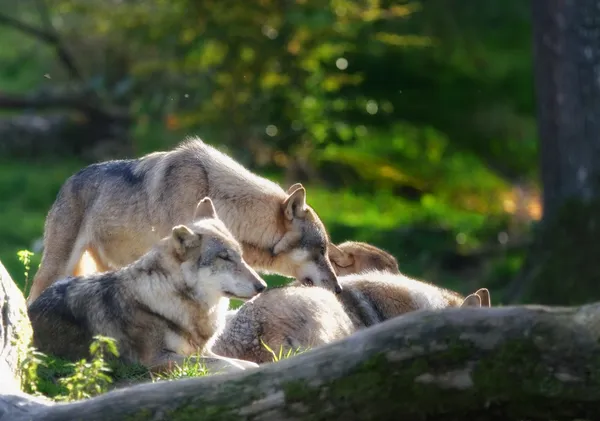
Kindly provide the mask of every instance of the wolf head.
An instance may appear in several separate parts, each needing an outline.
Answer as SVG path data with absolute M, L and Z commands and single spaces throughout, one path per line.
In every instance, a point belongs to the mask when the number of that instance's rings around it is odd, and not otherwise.
M 399 267 L 396 258 L 387 252 L 367 243 L 347 241 L 338 245 L 330 244 L 329 249 L 329 257 L 338 276 L 348 275 L 372 270 L 385 271 L 396 274 L 399 273 Z
M 243 260 L 241 246 L 218 217 L 211 199 L 205 196 L 198 204 L 194 214 L 194 223 L 189 225 L 180 225 L 173 227 L 170 244 L 176 257 L 180 262 L 186 289 L 198 298 L 220 296 L 239 298 L 245 300 L 253 297 L 265 290 L 267 286 L 264 280 Z
M 317 285 L 340 294 L 342 290 L 328 255 L 329 240 L 326 229 L 316 213 L 306 202 L 306 191 L 301 184 L 297 183 L 288 188 L 288 195 L 282 203 L 281 207 L 286 233 L 274 247 L 272 251 L 275 256 L 285 258 L 292 267 L 296 278 L 306 285 Z

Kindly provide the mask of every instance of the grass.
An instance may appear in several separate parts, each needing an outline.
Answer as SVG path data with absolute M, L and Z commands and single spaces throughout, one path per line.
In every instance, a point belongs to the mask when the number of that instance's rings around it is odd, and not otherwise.
M 152 382 L 171 381 L 184 378 L 199 377 L 215 374 L 208 371 L 205 364 L 195 354 L 186 358 L 181 365 L 174 363 L 169 372 L 162 374 L 151 374 L 147 368 L 136 364 L 126 364 L 118 360 L 113 359 L 107 360 L 107 356 L 118 356 L 115 342 L 110 338 L 98 335 L 90 345 L 90 359 L 82 359 L 75 362 L 71 362 L 43 354 L 31 347 L 28 355 L 24 360 L 21 367 L 23 391 L 33 395 L 44 396 L 59 402 L 65 402 L 85 399 L 105 393 L 115 388 L 123 387 L 143 382 Z M 272 353 L 274 362 L 295 356 L 308 350 L 293 350 L 283 351 L 282 346 L 277 354 L 263 342 L 263 346 Z
M 289 348 L 286 352 L 281 344 L 277 353 L 270 347 L 260 338 L 261 345 L 273 356 L 273 362 L 277 362 L 308 351 L 308 349 L 300 349 L 302 348 L 295 349 Z

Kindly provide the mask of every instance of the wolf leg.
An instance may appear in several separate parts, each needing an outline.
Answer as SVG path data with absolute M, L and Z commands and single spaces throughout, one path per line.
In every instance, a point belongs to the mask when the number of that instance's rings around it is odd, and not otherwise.
M 72 201 L 64 198 L 65 194 L 60 194 L 47 216 L 44 233 L 44 245 L 42 257 L 39 269 L 34 277 L 27 301 L 29 305 L 49 286 L 57 280 L 65 276 L 71 275 L 73 269 L 79 260 L 85 246 L 85 240 L 80 234 L 83 218 L 77 207 L 73 206 Z

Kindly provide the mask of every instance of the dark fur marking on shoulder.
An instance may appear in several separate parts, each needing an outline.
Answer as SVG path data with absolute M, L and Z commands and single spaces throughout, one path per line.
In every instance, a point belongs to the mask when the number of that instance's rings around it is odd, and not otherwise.
M 138 173 L 135 171 L 138 161 L 137 159 L 129 159 L 125 160 L 113 160 L 92 164 L 80 170 L 71 177 L 72 192 L 77 196 L 83 191 L 92 187 L 97 186 L 102 182 L 104 178 L 109 177 L 118 178 L 124 181 L 130 186 L 136 186 L 142 183 L 145 177 L 145 173 Z
M 145 177 L 144 173 L 139 174 L 135 172 L 138 160 L 132 159 L 126 160 L 117 160 L 109 161 L 100 164 L 100 170 L 104 172 L 106 175 L 120 178 L 126 181 L 129 185 L 134 186 L 141 184 Z

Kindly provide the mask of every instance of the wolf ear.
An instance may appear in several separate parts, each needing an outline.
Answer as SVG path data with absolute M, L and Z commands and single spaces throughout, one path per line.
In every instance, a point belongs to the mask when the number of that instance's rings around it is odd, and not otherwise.
M 306 214 L 306 192 L 304 187 L 300 186 L 293 191 L 284 201 L 282 205 L 285 217 L 290 221 L 296 218 L 304 218 Z
M 491 307 L 491 296 L 489 290 L 486 288 L 479 288 L 474 294 L 478 295 L 480 297 L 481 301 L 481 306 L 484 307 Z
M 218 218 L 214 205 L 212 201 L 209 197 L 205 197 L 198 203 L 194 213 L 194 218 L 193 216 L 194 221 L 199 219 L 214 218 Z
M 194 247 L 198 245 L 200 241 L 199 235 L 196 234 L 192 231 L 185 225 L 177 225 L 172 230 L 172 240 L 173 246 L 176 252 L 180 257 L 184 257 L 186 253 L 189 248 Z
M 344 268 L 351 266 L 354 262 L 354 256 L 350 253 L 345 252 L 334 244 L 330 243 L 328 246 L 328 255 L 330 260 L 338 266 Z
M 289 194 L 290 194 L 299 188 L 303 188 L 303 185 L 300 183 L 295 183 L 288 188 L 286 192 Z
M 481 299 L 477 294 L 473 293 L 473 294 L 468 295 L 464 300 L 460 307 L 481 307 Z

